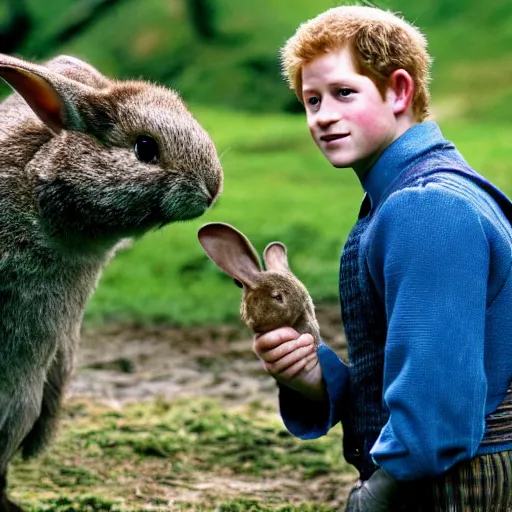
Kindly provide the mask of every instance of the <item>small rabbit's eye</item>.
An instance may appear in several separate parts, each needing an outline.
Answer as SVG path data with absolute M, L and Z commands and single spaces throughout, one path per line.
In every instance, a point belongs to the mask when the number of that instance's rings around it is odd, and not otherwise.
M 274 293 L 273 295 L 272 293 L 272 298 L 276 300 L 278 302 L 282 303 L 283 301 L 283 297 L 281 293 Z
M 154 138 L 148 136 L 142 135 L 137 137 L 135 144 L 134 149 L 136 156 L 141 162 L 148 163 L 157 163 L 159 156 L 159 148 L 158 144 Z

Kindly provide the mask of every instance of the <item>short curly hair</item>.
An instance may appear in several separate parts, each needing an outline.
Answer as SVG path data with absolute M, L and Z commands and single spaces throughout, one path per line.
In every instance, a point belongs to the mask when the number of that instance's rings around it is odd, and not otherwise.
M 427 50 L 427 40 L 419 30 L 394 13 L 376 8 L 363 6 L 339 6 L 328 10 L 300 25 L 294 35 L 289 39 L 281 50 L 281 60 L 283 75 L 292 89 L 302 103 L 302 70 L 303 66 L 322 54 L 347 47 L 351 48 L 357 72 L 371 78 L 379 90 L 383 98 L 390 75 L 397 69 L 405 69 L 414 80 L 413 112 L 417 121 L 423 121 L 430 117 L 430 96 L 429 89 L 431 58 Z

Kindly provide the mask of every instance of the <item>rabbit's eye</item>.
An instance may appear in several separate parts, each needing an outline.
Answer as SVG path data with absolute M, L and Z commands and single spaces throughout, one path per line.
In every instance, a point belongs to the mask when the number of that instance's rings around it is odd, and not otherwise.
M 272 298 L 276 300 L 278 302 L 282 303 L 283 301 L 283 295 L 280 293 L 274 293 L 273 295 L 272 293 Z
M 157 163 L 159 156 L 159 148 L 158 144 L 154 138 L 148 136 L 142 135 L 137 137 L 135 144 L 134 149 L 136 156 L 141 162 L 148 163 Z

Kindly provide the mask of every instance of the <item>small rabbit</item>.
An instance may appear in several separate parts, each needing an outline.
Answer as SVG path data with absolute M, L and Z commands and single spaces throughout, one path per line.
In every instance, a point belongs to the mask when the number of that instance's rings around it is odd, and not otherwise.
M 304 285 L 292 274 L 287 261 L 287 251 L 285 245 L 279 242 L 271 242 L 264 250 L 263 257 L 267 270 L 262 270 L 256 250 L 244 234 L 227 223 L 209 223 L 200 228 L 198 235 L 199 240 L 206 253 L 222 270 L 235 279 L 243 288 L 243 295 L 241 305 L 241 316 L 246 325 L 256 333 L 262 333 L 286 326 L 291 327 L 301 334 L 310 333 L 313 337 L 317 346 L 320 342 L 320 329 L 315 315 L 313 302 Z
M 35 64 L 0 54 L 0 76 L 17 92 L 0 103 L 0 321 L 0 511 L 21 511 L 6 495 L 8 463 L 19 448 L 25 458 L 35 455 L 45 447 L 55 431 L 64 390 L 73 368 L 85 306 L 97 283 L 102 269 L 127 237 L 137 237 L 154 228 L 202 215 L 220 194 L 222 186 L 222 169 L 212 140 L 191 114 L 175 91 L 141 81 L 115 81 L 104 76 L 87 63 L 73 57 L 61 56 L 43 65 Z

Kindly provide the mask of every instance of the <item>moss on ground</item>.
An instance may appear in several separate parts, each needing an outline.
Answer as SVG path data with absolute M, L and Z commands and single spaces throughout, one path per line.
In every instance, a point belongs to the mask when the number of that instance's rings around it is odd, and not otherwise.
M 215 400 L 182 401 L 170 403 L 160 400 L 125 407 L 120 411 L 82 400 L 68 403 L 59 436 L 41 458 L 26 462 L 16 459 L 11 472 L 10 485 L 12 498 L 32 511 L 63 512 L 81 511 L 85 512 L 154 510 L 287 512 L 334 511 L 340 497 L 335 495 L 355 477 L 351 469 L 343 463 L 340 453 L 339 433 L 334 432 L 319 440 L 305 442 L 292 437 L 277 420 L 274 412 L 257 402 L 238 409 L 227 409 Z

